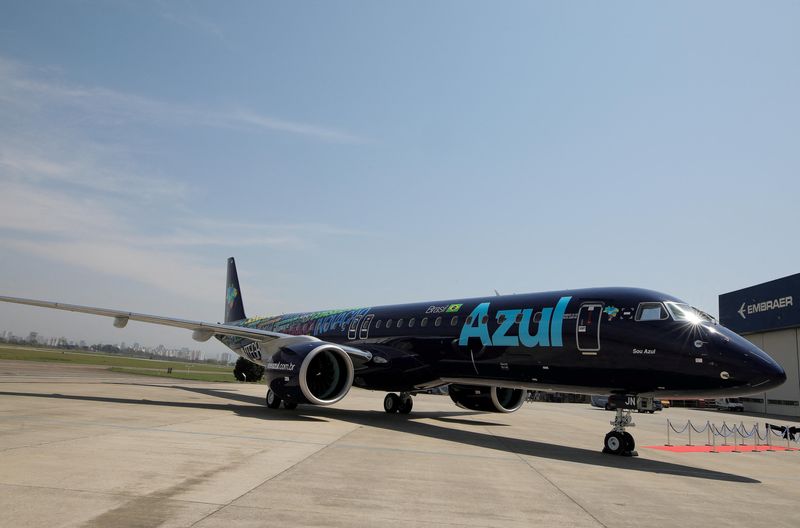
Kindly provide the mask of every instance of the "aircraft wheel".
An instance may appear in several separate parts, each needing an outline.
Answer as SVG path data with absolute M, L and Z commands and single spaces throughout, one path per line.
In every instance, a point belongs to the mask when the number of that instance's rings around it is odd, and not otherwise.
M 402 398 L 398 411 L 401 414 L 406 414 L 406 415 L 410 413 L 413 407 L 413 400 L 410 396 L 403 399 Z
M 400 397 L 396 394 L 392 393 L 388 393 L 384 400 L 384 410 L 388 413 L 396 413 L 400 409 L 401 403 Z
M 635 448 L 635 441 L 633 437 L 630 433 L 624 431 L 623 435 L 625 442 L 625 451 L 629 452 L 633 452 Z
M 288 410 L 293 410 L 297 408 L 298 404 L 295 402 L 290 402 L 284 401 L 283 403 L 283 407 Z
M 266 404 L 268 408 L 272 409 L 276 409 L 280 407 L 281 403 L 281 399 L 270 389 L 268 389 L 266 397 Z
M 603 452 L 618 455 L 623 453 L 626 448 L 626 440 L 624 434 L 616 431 L 611 431 L 605 436 Z

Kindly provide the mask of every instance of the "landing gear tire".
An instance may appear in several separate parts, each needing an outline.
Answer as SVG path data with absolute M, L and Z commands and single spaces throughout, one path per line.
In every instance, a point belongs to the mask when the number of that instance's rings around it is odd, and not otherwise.
M 603 452 L 616 455 L 622 454 L 626 446 L 626 441 L 623 433 L 612 431 L 605 436 Z
M 627 432 L 621 434 L 623 434 L 625 445 L 625 451 L 629 453 L 633 452 L 635 448 L 635 441 L 632 435 Z
M 290 402 L 284 401 L 283 403 L 283 407 L 288 410 L 293 410 L 297 408 L 298 404 L 295 402 Z
M 266 404 L 268 408 L 272 409 L 276 409 L 280 407 L 282 400 L 272 391 L 269 388 L 266 395 Z
M 401 402 L 398 411 L 400 414 L 404 414 L 406 415 L 410 413 L 413 407 L 413 399 L 409 396 L 401 400 Z
M 625 428 L 634 426 L 631 420 L 630 412 L 617 407 L 615 420 L 610 423 L 614 426 L 614 429 L 605 435 L 603 453 L 626 456 L 639 456 L 635 449 L 635 442 L 633 436 L 629 433 L 625 431 Z
M 398 412 L 401 406 L 401 400 L 398 395 L 393 393 L 388 393 L 384 399 L 384 410 L 388 413 L 394 413 Z

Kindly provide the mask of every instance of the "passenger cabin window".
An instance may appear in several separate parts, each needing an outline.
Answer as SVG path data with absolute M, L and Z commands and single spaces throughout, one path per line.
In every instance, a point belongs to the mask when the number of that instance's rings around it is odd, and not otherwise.
M 488 320 L 488 315 L 484 315 L 481 320 L 481 324 L 487 324 Z
M 473 320 L 472 316 L 468 316 L 466 320 L 466 324 L 469 325 L 471 325 Z
M 502 323 L 501 324 L 505 322 L 506 318 L 505 314 L 500 314 L 497 318 L 498 323 Z
M 410 329 L 411 328 L 414 327 L 416 322 L 415 318 L 411 318 L 409 321 L 408 325 Z
M 442 317 L 437 317 L 434 323 L 435 327 L 440 327 L 442 323 Z
M 521 312 L 516 315 L 515 322 L 516 324 L 520 324 L 522 320 L 523 316 L 523 315 Z
M 397 324 L 397 328 L 401 328 L 403 326 L 404 322 L 404 321 L 402 318 L 398 320 Z
M 428 323 L 428 319 L 429 318 L 425 317 L 421 320 L 421 327 L 427 327 Z
M 382 320 L 377 320 L 375 326 L 376 329 L 380 329 L 382 325 Z
M 451 320 L 451 326 L 457 326 L 458 322 L 458 316 L 453 316 Z
M 669 315 L 661 302 L 644 302 L 639 304 L 635 319 L 637 321 L 655 321 L 668 319 Z
M 386 327 L 387 329 L 392 327 L 392 323 L 393 323 L 392 319 L 388 319 L 386 323 Z
M 538 323 L 541 321 L 542 317 L 542 312 L 538 312 L 534 315 L 533 320 L 534 323 Z

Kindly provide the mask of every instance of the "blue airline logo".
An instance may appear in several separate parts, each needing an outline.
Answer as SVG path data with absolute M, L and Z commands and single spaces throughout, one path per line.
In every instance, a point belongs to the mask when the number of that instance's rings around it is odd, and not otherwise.
M 527 347 L 546 346 L 559 347 L 563 346 L 562 332 L 563 318 L 571 297 L 561 297 L 554 308 L 549 307 L 541 309 L 542 315 L 535 334 L 530 334 L 531 321 L 534 312 L 532 308 L 507 310 L 498 310 L 497 317 L 502 321 L 496 331 L 490 336 L 487 323 L 489 314 L 490 303 L 486 302 L 478 305 L 471 313 L 468 319 L 471 323 L 463 325 L 458 344 L 464 346 L 468 344 L 469 337 L 479 338 L 483 346 L 521 346 Z M 520 313 L 522 315 L 516 335 L 507 335 Z

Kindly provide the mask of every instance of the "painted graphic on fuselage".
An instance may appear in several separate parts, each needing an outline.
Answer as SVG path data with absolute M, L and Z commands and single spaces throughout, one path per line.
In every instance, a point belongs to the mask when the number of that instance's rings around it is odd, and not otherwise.
M 247 320 L 243 326 L 292 335 L 320 335 L 337 328 L 341 330 L 346 330 L 354 317 L 366 315 L 371 308 L 353 308 L 355 309 L 334 310 L 289 314 L 264 318 L 252 318 Z
M 531 336 L 530 327 L 534 312 L 534 308 L 502 310 L 497 310 L 497 316 L 500 326 L 490 335 L 488 323 L 491 302 L 480 303 L 471 313 L 461 331 L 459 339 L 459 345 L 466 346 L 471 338 L 478 338 L 483 346 L 522 346 L 531 348 L 536 346 L 551 347 L 563 347 L 562 328 L 565 312 L 572 297 L 561 297 L 555 307 L 547 307 L 542 309 L 536 333 Z M 520 316 L 516 335 L 509 333 L 516 322 Z

